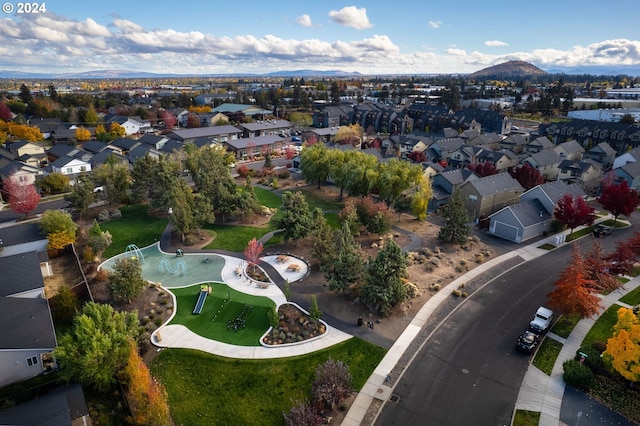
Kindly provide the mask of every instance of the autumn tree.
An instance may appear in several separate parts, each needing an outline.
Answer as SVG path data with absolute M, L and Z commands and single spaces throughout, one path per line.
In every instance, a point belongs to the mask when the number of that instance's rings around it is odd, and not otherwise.
M 616 249 L 605 257 L 607 264 L 608 272 L 614 275 L 628 274 L 632 271 L 633 267 L 637 260 L 637 256 L 633 249 L 632 249 L 630 241 L 618 241 L 616 244 Z
M 475 174 L 481 177 L 484 177 L 497 174 L 498 170 L 493 163 L 486 161 L 475 164 L 469 165 L 468 169 L 472 170 Z
M 296 401 L 289 412 L 283 413 L 285 426 L 320 426 L 326 423 L 322 416 L 317 411 L 308 401 Z
M 137 312 L 126 313 L 115 311 L 110 305 L 88 302 L 74 319 L 72 329 L 58 338 L 58 346 L 54 352 L 60 366 L 61 377 L 67 380 L 79 380 L 82 385 L 90 387 L 100 392 L 105 392 L 112 388 L 117 382 L 117 374 L 125 367 L 129 354 L 129 338 L 137 339 L 140 333 Z
M 41 197 L 34 184 L 22 183 L 18 176 L 16 171 L 8 175 L 3 181 L 2 191 L 4 194 L 10 208 L 12 210 L 17 213 L 27 216 L 37 207 Z
M 570 235 L 572 235 L 573 229 L 579 226 L 586 225 L 592 225 L 595 219 L 595 209 L 587 203 L 583 197 L 577 196 L 567 193 L 558 201 L 553 213 L 555 218 L 570 228 Z
M 332 410 L 338 404 L 353 392 L 352 377 L 348 367 L 344 362 L 328 358 L 325 362 L 319 365 L 316 370 L 314 382 L 312 386 L 312 394 L 315 407 L 321 407 L 321 412 L 325 409 Z
M 120 258 L 114 264 L 109 274 L 109 281 L 107 288 L 110 296 L 115 300 L 120 302 L 125 301 L 129 302 L 133 299 L 140 295 L 147 283 L 142 276 L 142 267 L 138 259 Z
M 290 240 L 297 241 L 305 237 L 310 233 L 313 228 L 311 220 L 311 215 L 307 201 L 303 193 L 299 191 L 293 192 L 287 191 L 282 194 L 282 200 L 281 215 L 273 220 L 275 226 L 278 230 L 278 234 L 283 235 L 285 242 Z
M 363 131 L 362 127 L 358 123 L 346 126 L 340 126 L 336 134 L 333 139 L 340 144 L 343 145 L 349 144 L 353 146 L 359 146 L 362 141 Z
M 585 255 L 584 260 L 588 272 L 587 277 L 594 282 L 594 291 L 601 293 L 608 293 L 618 288 L 622 285 L 615 275 L 612 274 L 609 268 L 609 261 L 607 261 L 602 245 L 598 239 L 594 239 L 592 250 Z
M 8 121 L 9 120 L 13 117 L 11 110 L 8 108 L 5 102 L 0 102 L 0 120 Z
M 610 212 L 614 217 L 614 222 L 621 215 L 628 216 L 637 208 L 640 203 L 640 198 L 637 191 L 629 187 L 627 182 L 623 180 L 622 182 L 616 184 L 612 183 L 604 186 L 598 199 L 604 209 Z
M 110 126 L 109 127 L 109 132 L 111 136 L 112 140 L 124 137 L 126 133 L 126 129 L 123 126 L 116 122 L 112 122 Z
M 415 191 L 410 198 L 410 206 L 412 214 L 419 220 L 426 220 L 427 212 L 428 205 L 433 193 L 430 179 L 426 176 L 423 175 Z M 394 202 L 394 208 L 399 205 L 395 199 Z
M 129 338 L 129 355 L 126 366 L 123 370 L 121 376 L 121 380 L 125 386 L 125 396 L 131 412 L 132 425 L 149 426 L 163 426 L 172 424 L 168 404 L 168 396 L 164 387 L 156 380 L 151 375 L 148 368 L 138 353 L 138 346 L 134 340 Z
M 622 307 L 617 312 L 618 321 L 614 327 L 614 333 L 612 337 L 608 339 L 606 349 L 603 353 L 603 357 L 607 363 L 611 365 L 615 371 L 631 382 L 635 383 L 640 382 L 640 317 L 630 309 Z
M 425 152 L 423 151 L 411 151 L 408 155 L 407 153 L 407 158 L 414 162 L 415 163 L 423 163 L 427 161 L 427 156 Z
M 99 116 L 95 110 L 93 105 L 90 105 L 84 113 L 84 123 L 89 126 L 97 126 L 100 120 Z
M 91 139 L 91 135 L 90 131 L 83 127 L 77 127 L 75 131 L 75 137 L 76 141 L 81 142 L 87 141 Z
M 543 177 L 539 170 L 532 166 L 528 163 L 524 163 L 523 165 L 514 168 L 509 171 L 510 175 L 520 183 L 523 187 L 526 190 L 530 189 L 545 182 L 544 175 Z
M 173 114 L 166 110 L 163 110 L 161 114 L 160 115 L 160 120 L 164 122 L 164 124 L 165 128 L 171 130 L 175 127 L 177 123 L 177 119 L 176 118 Z
M 253 266 L 254 273 L 256 266 L 260 260 L 260 257 L 263 251 L 263 244 L 259 242 L 254 238 L 248 242 L 247 246 L 244 251 L 245 258 L 247 261 L 249 266 Z
M 597 314 L 600 308 L 600 301 L 594 290 L 596 283 L 589 276 L 588 269 L 582 256 L 578 245 L 574 244 L 572 254 L 572 259 L 565 270 L 560 274 L 559 279 L 554 283 L 555 287 L 547 296 L 547 302 L 549 307 L 558 313 L 568 316 L 578 315 L 582 318 L 592 317 L 593 315 Z
M 469 218 L 464 201 L 460 193 L 458 188 L 455 188 L 448 204 L 444 207 L 442 215 L 445 219 L 445 223 L 439 230 L 438 238 L 446 242 L 460 243 L 465 243 L 468 239 L 471 233 L 471 228 L 469 224 Z
M 46 210 L 41 217 L 40 227 L 47 238 L 49 248 L 61 250 L 68 245 L 76 242 L 76 234 L 78 227 L 73 220 L 70 214 L 60 210 Z

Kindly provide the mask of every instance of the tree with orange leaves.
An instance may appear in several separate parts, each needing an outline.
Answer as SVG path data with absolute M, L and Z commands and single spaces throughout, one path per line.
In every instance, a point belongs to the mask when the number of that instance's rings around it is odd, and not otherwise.
M 547 302 L 549 307 L 560 314 L 567 316 L 571 316 L 578 315 L 582 318 L 592 317 L 600 310 L 600 301 L 594 289 L 597 284 L 589 277 L 587 265 L 582 256 L 578 245 L 573 245 L 572 260 L 566 269 L 561 273 L 559 278 L 555 283 L 555 289 L 550 292 L 547 296 Z
M 138 425 L 143 425 L 162 426 L 171 424 L 169 409 L 167 402 L 167 393 L 163 386 L 152 377 L 147 367 L 138 353 L 138 347 L 134 340 L 130 339 L 129 342 L 130 349 L 128 363 L 122 373 L 122 377 L 123 381 L 126 386 L 125 396 L 129 404 L 131 412 L 131 424 Z
M 605 255 L 601 244 L 598 239 L 594 239 L 592 250 L 588 253 L 586 255 L 584 259 L 587 270 L 588 277 L 594 281 L 594 291 L 601 293 L 607 293 L 620 287 L 622 284 L 610 270 L 610 264 Z
M 640 317 L 630 309 L 624 308 L 620 308 L 617 312 L 618 320 L 614 328 L 614 333 L 612 337 L 608 339 L 606 349 L 603 355 L 604 359 L 619 373 L 625 378 L 632 382 L 640 382 Z

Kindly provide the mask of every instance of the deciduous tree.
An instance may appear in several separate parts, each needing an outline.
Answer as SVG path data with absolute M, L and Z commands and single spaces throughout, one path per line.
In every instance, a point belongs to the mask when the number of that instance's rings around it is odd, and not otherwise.
M 426 176 L 423 175 L 415 191 L 411 196 L 410 201 L 411 213 L 416 216 L 417 219 L 421 221 L 426 219 L 428 205 L 433 193 L 430 179 Z M 397 197 L 394 201 L 394 206 L 398 205 L 396 204 Z
M 143 290 L 147 282 L 142 277 L 142 268 L 139 260 L 135 258 L 121 258 L 116 261 L 109 273 L 109 281 L 107 289 L 111 297 L 118 301 L 126 301 L 130 303 L 131 299 L 136 298 Z
M 378 179 L 376 185 L 379 191 L 379 198 L 387 203 L 387 205 L 392 205 L 394 200 L 401 195 L 404 191 L 417 185 L 421 182 L 423 169 L 419 164 L 412 164 L 394 158 L 387 162 L 379 164 Z
M 124 313 L 116 311 L 109 305 L 90 302 L 85 304 L 80 314 L 75 317 L 71 331 L 62 335 L 58 341 L 58 346 L 54 352 L 61 368 L 60 375 L 67 380 L 78 379 L 81 383 L 103 393 L 115 386 L 118 372 L 125 366 L 129 355 L 129 338 L 137 339 L 139 335 L 139 329 L 137 312 Z
M 75 133 L 75 137 L 76 141 L 81 142 L 87 141 L 91 139 L 91 135 L 90 131 L 83 127 L 77 127 Z
M 593 315 L 597 314 L 600 308 L 600 299 L 595 293 L 596 282 L 589 278 L 588 269 L 583 259 L 578 245 L 574 244 L 572 254 L 572 260 L 564 271 L 560 274 L 559 278 L 555 283 L 555 288 L 547 296 L 547 302 L 549 307 L 560 314 L 568 316 L 578 315 L 582 318 L 592 317 Z
M 20 182 L 16 172 L 14 172 L 9 174 L 9 176 L 3 180 L 2 192 L 5 194 L 10 209 L 17 213 L 27 216 L 37 207 L 41 197 L 36 188 L 33 184 L 24 183 Z
M 330 172 L 330 164 L 328 160 L 328 150 L 323 143 L 318 143 L 302 150 L 300 155 L 301 161 L 300 167 L 302 172 L 302 174 L 306 181 L 317 184 L 318 189 L 325 183 L 329 176 Z
M 43 191 L 50 194 L 57 193 L 66 192 L 69 188 L 69 178 L 65 175 L 59 172 L 53 172 L 48 174 L 40 179 L 36 181 L 36 185 Z
M 259 242 L 254 238 L 248 242 L 247 246 L 244 251 L 245 258 L 247 261 L 249 266 L 253 267 L 254 273 L 256 266 L 260 260 L 261 255 L 263 251 L 263 244 Z
M 481 162 L 474 165 L 469 165 L 468 168 L 474 172 L 477 176 L 483 177 L 497 174 L 498 170 L 493 163 L 485 161 L 486 162 Z
M 586 202 L 583 197 L 571 195 L 567 193 L 558 201 L 554 210 L 554 217 L 570 228 L 570 236 L 572 233 L 574 228 L 584 225 L 592 225 L 595 219 L 595 209 Z
M 587 253 L 584 259 L 586 268 L 588 272 L 587 277 L 595 283 L 594 291 L 602 293 L 607 293 L 620 287 L 623 284 L 618 280 L 616 276 L 611 273 L 607 259 L 599 239 L 595 239 L 591 251 Z
M 352 377 L 348 367 L 344 362 L 330 358 L 316 369 L 314 382 L 312 386 L 312 394 L 315 405 L 325 409 L 331 410 L 344 399 L 348 397 L 353 392 Z
M 640 382 L 640 317 L 630 309 L 624 308 L 620 308 L 617 312 L 618 319 L 614 329 L 614 334 L 607 342 L 606 350 L 603 354 L 604 359 L 620 374 L 626 379 L 635 383 Z
M 308 401 L 296 401 L 289 412 L 283 413 L 285 426 L 320 426 L 326 423 L 324 419 Z
M 618 184 L 612 183 L 604 186 L 598 200 L 602 205 L 602 207 L 613 215 L 615 221 L 621 215 L 628 216 L 637 208 L 640 202 L 640 198 L 636 190 L 629 188 L 628 183 L 624 180 Z
M 538 185 L 543 184 L 545 180 L 541 173 L 537 169 L 533 167 L 528 163 L 524 163 L 524 165 L 514 168 L 509 171 L 510 175 L 520 183 L 526 191 Z

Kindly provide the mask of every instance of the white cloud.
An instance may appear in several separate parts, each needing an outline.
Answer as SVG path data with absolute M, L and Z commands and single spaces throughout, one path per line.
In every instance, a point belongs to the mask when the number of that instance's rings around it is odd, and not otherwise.
M 296 18 L 296 22 L 300 25 L 304 27 L 312 27 L 312 22 L 311 18 L 308 14 L 304 14 Z
M 490 41 L 485 41 L 485 43 L 484 44 L 489 47 L 499 47 L 508 46 L 508 44 L 502 41 L 496 40 L 488 40 Z
M 428 23 L 429 27 L 436 29 L 440 28 L 440 26 L 444 23 L 441 21 L 436 21 L 430 20 Z
M 354 28 L 359 30 L 373 27 L 368 18 L 366 12 L 366 8 L 358 8 L 354 6 L 343 7 L 340 11 L 333 10 L 328 13 L 331 20 L 341 25 Z
M 463 49 L 454 48 L 450 48 L 445 50 L 445 53 L 452 56 L 465 57 L 467 54 L 465 50 Z

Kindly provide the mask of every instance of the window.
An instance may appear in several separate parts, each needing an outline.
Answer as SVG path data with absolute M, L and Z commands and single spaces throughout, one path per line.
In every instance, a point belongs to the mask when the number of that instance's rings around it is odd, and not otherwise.
M 73 174 L 73 169 L 72 167 L 69 167 L 65 168 L 65 174 Z
M 38 360 L 36 356 L 33 356 L 26 359 L 27 365 L 30 367 L 34 366 L 38 364 Z

